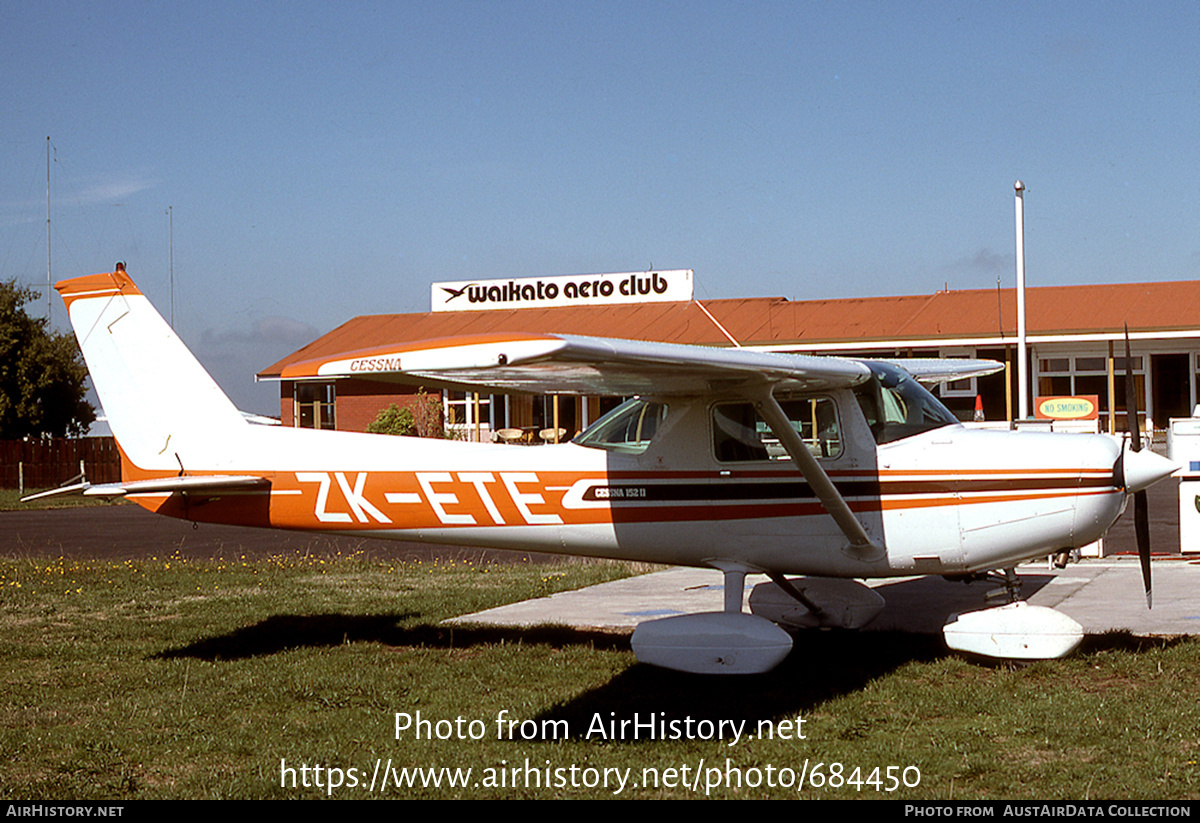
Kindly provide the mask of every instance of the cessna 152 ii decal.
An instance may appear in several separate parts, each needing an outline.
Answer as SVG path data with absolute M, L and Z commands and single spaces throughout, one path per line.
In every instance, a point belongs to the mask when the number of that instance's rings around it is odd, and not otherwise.
M 190 520 L 712 567 L 725 576 L 725 610 L 645 622 L 633 634 L 634 651 L 644 661 L 695 672 L 760 672 L 775 666 L 791 649 L 791 636 L 777 625 L 858 627 L 876 616 L 884 601 L 855 579 L 930 574 L 964 577 L 1004 569 L 1012 604 L 962 615 L 945 627 L 947 642 L 956 649 L 1005 657 L 1057 656 L 1071 651 L 1083 635 L 1078 624 L 1057 612 L 1019 602 L 1013 567 L 1025 560 L 1088 544 L 1105 534 L 1132 495 L 1171 473 L 1173 464 L 1149 452 L 1130 451 L 1112 437 L 967 430 L 919 383 L 986 373 L 997 365 L 982 361 L 878 362 L 546 334 L 495 335 L 441 340 L 356 352 L 303 366 L 308 375 L 361 377 L 505 391 L 634 396 L 568 444 L 531 448 L 251 425 L 240 414 L 122 270 L 59 282 L 58 286 L 123 458 L 121 483 L 72 487 L 89 495 L 128 496 L 149 510 Z M 772 576 L 750 596 L 751 615 L 742 611 L 744 575 L 760 571 Z

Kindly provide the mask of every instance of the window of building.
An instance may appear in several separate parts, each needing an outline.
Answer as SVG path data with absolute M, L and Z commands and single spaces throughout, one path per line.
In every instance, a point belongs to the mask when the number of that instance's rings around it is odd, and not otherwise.
M 446 390 L 443 399 L 446 430 L 456 432 L 465 440 L 474 440 L 477 428 L 483 440 L 488 438 L 483 434 L 495 428 L 503 428 L 503 425 L 497 425 L 493 417 L 493 409 L 499 406 L 503 415 L 503 401 L 493 404 L 494 395 L 469 392 Z
M 1197 353 L 1195 357 L 1195 366 L 1194 371 L 1193 382 L 1196 394 L 1192 396 L 1200 400 L 1200 379 L 1200 353 Z
M 293 388 L 294 412 L 295 427 L 331 430 L 336 428 L 335 408 L 335 388 L 333 383 L 297 382 Z
M 1108 356 L 1082 355 L 1071 357 L 1047 357 L 1038 359 L 1037 394 L 1041 396 L 1074 396 L 1097 395 L 1102 430 L 1107 430 L 1110 412 L 1108 385 Z M 1126 357 L 1113 356 L 1115 422 L 1115 431 L 1126 431 L 1125 412 Z M 1129 364 L 1134 374 L 1134 388 L 1139 404 L 1139 419 L 1144 427 L 1146 390 L 1143 356 L 1130 356 Z
M 947 381 L 940 384 L 935 394 L 943 398 L 969 398 L 973 401 L 978 392 L 977 380 L 974 376 L 959 380 Z M 972 359 L 977 356 L 974 348 L 957 347 L 940 350 L 938 356 L 947 359 Z

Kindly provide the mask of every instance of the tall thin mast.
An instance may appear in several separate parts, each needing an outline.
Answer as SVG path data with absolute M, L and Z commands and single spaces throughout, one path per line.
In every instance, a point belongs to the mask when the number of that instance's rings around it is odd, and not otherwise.
M 170 324 L 172 329 L 174 328 L 175 314 L 174 282 L 173 267 L 173 206 L 169 206 L 167 212 L 169 219 L 169 273 L 170 295 L 170 314 L 171 320 Z
M 51 322 L 52 303 L 51 298 L 52 285 L 51 268 L 51 225 L 50 202 L 50 154 L 51 150 L 50 137 L 46 137 L 46 208 L 47 248 L 47 279 L 46 288 L 47 310 L 47 325 Z
M 1018 360 L 1019 418 L 1023 420 L 1029 417 L 1029 397 L 1028 364 L 1026 329 L 1024 231 L 1023 198 L 1025 187 L 1021 180 L 1017 180 L 1014 185 L 1015 193 L 1016 255 L 1017 288 Z

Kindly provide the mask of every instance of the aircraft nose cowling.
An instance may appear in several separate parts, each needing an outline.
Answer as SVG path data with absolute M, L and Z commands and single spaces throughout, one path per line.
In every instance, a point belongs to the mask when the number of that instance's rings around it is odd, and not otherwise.
M 1125 449 L 1121 457 L 1121 478 L 1126 492 L 1130 494 L 1141 491 L 1172 474 L 1179 466 L 1174 462 L 1148 450 L 1136 451 Z

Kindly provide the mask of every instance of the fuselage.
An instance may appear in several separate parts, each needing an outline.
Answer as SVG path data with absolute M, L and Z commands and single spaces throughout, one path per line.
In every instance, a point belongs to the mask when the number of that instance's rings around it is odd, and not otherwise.
M 840 390 L 800 399 L 815 416 L 806 436 L 824 469 L 881 551 L 869 557 L 847 549 L 846 539 L 793 463 L 769 442 L 761 450 L 730 449 L 722 434 L 738 398 L 671 399 L 661 404 L 653 431 L 631 440 L 617 421 L 622 436 L 595 444 L 524 447 L 250 426 L 223 433 L 221 459 L 185 467 L 188 473 L 258 474 L 270 482 L 269 489 L 205 496 L 160 493 L 133 497 L 152 511 L 199 521 L 359 534 L 366 536 L 691 565 L 736 562 L 751 568 L 823 576 L 864 577 L 935 573 L 953 574 L 1000 567 L 1095 541 L 1120 514 L 1126 498 L 1114 469 L 1121 444 L 1101 435 L 1056 435 L 971 430 L 949 424 L 879 444 L 850 391 Z M 131 479 L 160 474 L 126 463 Z
M 1054 435 L 966 430 L 909 372 L 893 364 L 566 337 L 456 341 L 389 356 L 383 366 L 408 375 L 430 374 L 516 385 L 543 385 L 549 367 L 566 385 L 639 388 L 615 393 L 642 395 L 602 418 L 569 445 L 524 447 L 257 426 L 247 423 L 125 273 L 121 271 L 58 283 L 123 457 L 122 492 L 151 510 L 192 520 L 670 563 L 842 577 L 964 573 L 1000 567 L 1098 539 L 1119 515 L 1128 490 L 1143 487 L 1172 470 L 1123 456 L 1117 440 L 1097 435 Z M 337 358 L 318 367 L 317 376 L 342 368 Z

